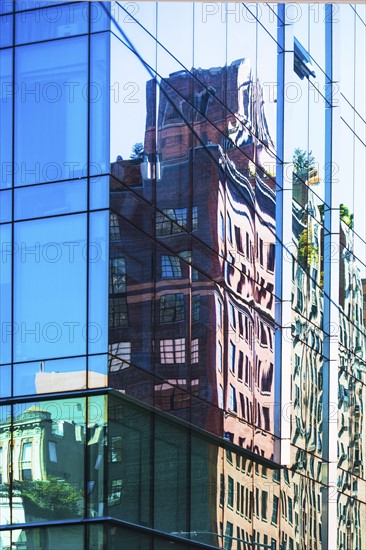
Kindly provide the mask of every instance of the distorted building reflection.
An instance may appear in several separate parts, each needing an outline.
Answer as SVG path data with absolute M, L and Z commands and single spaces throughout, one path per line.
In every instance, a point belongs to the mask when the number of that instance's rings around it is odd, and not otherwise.
M 268 131 L 259 81 L 253 80 L 249 59 L 235 61 L 226 68 L 196 69 L 174 73 L 161 83 L 158 98 L 155 81 L 147 82 L 147 119 L 143 153 L 137 158 L 112 164 L 111 197 L 110 350 L 116 358 L 109 366 L 112 385 L 242 446 L 270 459 L 275 455 L 273 416 L 274 392 L 274 312 L 275 200 L 273 176 L 266 172 L 274 145 Z M 225 88 L 227 94 L 225 106 L 219 98 Z M 155 121 L 156 101 L 158 112 L 157 127 Z

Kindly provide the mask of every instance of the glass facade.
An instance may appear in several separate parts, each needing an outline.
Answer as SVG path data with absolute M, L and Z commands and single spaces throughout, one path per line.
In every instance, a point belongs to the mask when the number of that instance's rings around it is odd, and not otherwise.
M 176 2 L 74 2 L 26 0 L 0 0 L 0 548 L 26 550 L 216 548 L 231 550 L 363 550 L 366 544 L 365 399 L 366 247 L 365 200 L 366 130 L 365 95 L 366 10 L 362 4 L 263 4 Z

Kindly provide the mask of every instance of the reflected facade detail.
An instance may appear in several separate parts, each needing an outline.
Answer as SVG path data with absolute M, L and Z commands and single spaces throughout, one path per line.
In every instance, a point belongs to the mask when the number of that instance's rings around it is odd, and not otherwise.
M 297 5 L 257 4 L 46 2 L 3 0 L 0 5 L 0 544 L 1 550 L 128 549 L 324 550 L 363 550 L 366 544 L 365 397 L 366 318 L 365 201 L 365 122 L 366 10 L 360 5 Z

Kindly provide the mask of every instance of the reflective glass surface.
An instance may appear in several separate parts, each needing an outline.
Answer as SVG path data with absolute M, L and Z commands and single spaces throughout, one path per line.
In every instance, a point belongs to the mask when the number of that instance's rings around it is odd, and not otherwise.
M 40 549 L 75 548 L 191 548 L 196 543 L 224 549 L 362 550 L 366 543 L 366 491 L 364 417 L 366 348 L 365 95 L 365 8 L 360 4 L 262 4 L 178 2 L 82 2 L 3 0 L 0 4 L 0 390 L 1 399 L 0 452 L 1 524 L 11 526 L 0 534 L 0 548 Z M 63 522 L 64 532 L 46 524 L 51 521 Z M 84 519 L 85 526 L 69 524 Z

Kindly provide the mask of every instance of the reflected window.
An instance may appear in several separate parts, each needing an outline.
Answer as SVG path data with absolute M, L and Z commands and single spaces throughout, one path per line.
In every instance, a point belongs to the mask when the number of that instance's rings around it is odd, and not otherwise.
M 193 295 L 192 298 L 192 322 L 199 321 L 200 313 L 200 295 Z
M 222 409 L 224 409 L 224 391 L 222 386 L 220 384 L 219 389 L 219 407 Z
M 157 236 L 162 236 L 176 234 L 188 229 L 188 208 L 170 208 L 163 210 L 163 213 L 157 212 L 156 217 L 156 232 Z M 192 231 L 198 228 L 198 206 L 192 206 Z
M 239 227 L 235 226 L 234 230 L 235 232 L 235 237 L 237 248 L 239 252 L 243 253 L 243 247 L 242 242 L 241 231 Z
M 197 206 L 193 206 L 192 209 L 192 231 L 194 231 L 198 229 L 198 208 Z
M 57 449 L 56 442 L 49 441 L 48 445 L 49 451 L 49 456 L 50 462 L 57 463 Z
M 227 214 L 227 231 L 228 239 L 230 242 L 231 243 L 233 242 L 232 229 L 232 225 L 231 218 L 229 214 Z
M 261 378 L 261 391 L 264 392 L 269 393 L 271 392 L 273 375 L 273 363 L 269 362 L 268 368 L 263 367 L 262 369 Z
M 186 250 L 179 253 L 179 257 L 186 261 L 188 264 L 192 264 L 192 254 L 191 250 Z M 191 267 L 191 280 L 193 281 L 197 281 L 199 277 L 198 275 L 198 271 L 195 268 Z
M 228 476 L 228 506 L 232 508 L 233 508 L 234 500 L 234 481 L 232 477 L 230 476 Z
M 32 442 L 26 442 L 22 444 L 21 453 L 21 480 L 32 480 Z
M 250 382 L 250 367 L 249 358 L 246 354 L 245 356 L 245 384 L 247 385 L 251 385 Z
M 121 500 L 122 490 L 122 483 L 123 485 L 122 479 L 118 479 L 116 480 L 112 480 L 109 487 L 108 494 L 108 505 L 110 506 L 114 506 L 120 504 Z
M 251 251 L 250 242 L 249 234 L 247 231 L 246 233 L 246 255 L 247 259 L 251 260 L 251 256 L 250 249 Z
M 194 364 L 199 362 L 199 340 L 197 339 L 193 339 L 191 343 L 191 363 Z
M 268 500 L 268 492 L 266 491 L 262 491 L 261 510 L 261 512 L 262 520 L 266 521 L 267 519 Z
M 259 244 L 258 255 L 259 261 L 261 266 L 263 266 L 263 261 L 264 255 L 263 250 L 264 252 L 264 244 L 262 239 L 259 239 Z
M 126 270 L 125 259 L 122 257 L 118 258 L 110 258 L 110 293 L 114 294 L 119 293 L 126 293 Z
M 131 342 L 119 342 L 110 344 L 109 350 L 111 355 L 115 357 L 109 357 L 109 371 L 113 372 L 121 370 L 130 366 L 131 358 Z
M 234 412 L 238 411 L 237 410 L 237 409 L 236 390 L 235 390 L 234 386 L 230 384 L 229 391 L 229 409 Z
M 178 278 L 182 276 L 180 262 L 179 258 L 175 256 L 163 255 L 161 257 L 161 278 Z
M 270 410 L 268 407 L 264 407 L 263 405 L 262 410 L 264 421 L 264 429 L 267 431 L 271 430 L 270 429 Z
M 160 360 L 161 364 L 176 364 L 185 362 L 185 338 L 179 338 L 177 339 L 166 339 L 160 341 Z
M 225 493 L 225 479 L 224 474 L 221 473 L 220 476 L 220 506 L 222 506 L 224 505 Z
M 230 324 L 235 330 L 236 326 L 235 311 L 234 307 L 230 302 L 229 304 L 229 312 Z
M 267 270 L 271 272 L 274 272 L 275 262 L 275 244 L 273 243 L 269 243 L 268 251 L 267 264 Z
M 275 495 L 273 495 L 273 507 L 271 523 L 275 525 L 277 525 L 278 521 L 278 506 L 279 500 L 277 496 Z
M 232 548 L 233 525 L 233 524 L 229 522 L 227 522 L 226 527 L 224 538 L 224 546 L 223 546 L 225 550 L 231 550 Z
M 122 437 L 120 436 L 112 436 L 110 443 L 110 450 L 109 461 L 112 462 L 121 462 L 122 460 Z
M 238 369 L 238 379 L 241 380 L 243 379 L 243 369 L 244 359 L 244 355 L 243 351 L 240 350 L 239 352 Z
M 234 343 L 230 341 L 230 359 L 229 357 L 230 363 L 230 369 L 234 374 L 235 372 L 235 361 L 236 347 Z
M 3 473 L 2 475 L 3 469 L 2 465 L 3 457 L 3 449 L 4 448 L 0 447 L 0 486 L 3 482 Z
M 267 346 L 268 344 L 266 328 L 262 322 L 260 322 L 260 342 L 262 346 Z
M 290 524 L 292 525 L 293 521 L 293 503 L 291 497 L 288 496 L 288 519 Z M 315 506 L 315 503 L 314 504 Z
M 160 299 L 160 323 L 174 322 L 184 320 L 184 294 L 165 294 Z
M 115 213 L 111 213 L 110 216 L 110 240 L 113 241 L 117 241 L 121 240 L 120 228 L 119 223 L 119 219 L 117 215 Z
M 221 240 L 224 240 L 225 238 L 225 228 L 224 217 L 222 213 L 220 211 L 220 232 Z
M 53 421 L 52 424 L 52 434 L 55 435 L 62 437 L 64 434 L 64 421 Z
M 222 370 L 222 346 L 220 342 L 218 342 L 218 370 L 221 374 Z
M 222 327 L 222 312 L 223 308 L 222 304 L 218 299 L 217 304 L 217 323 L 219 327 Z
M 109 323 L 110 327 L 114 328 L 123 327 L 128 325 L 127 299 L 126 297 L 112 297 L 109 301 Z
M 243 322 L 243 314 L 240 312 L 238 312 L 239 330 L 239 334 L 242 338 L 244 334 L 243 329 L 244 331 Z

